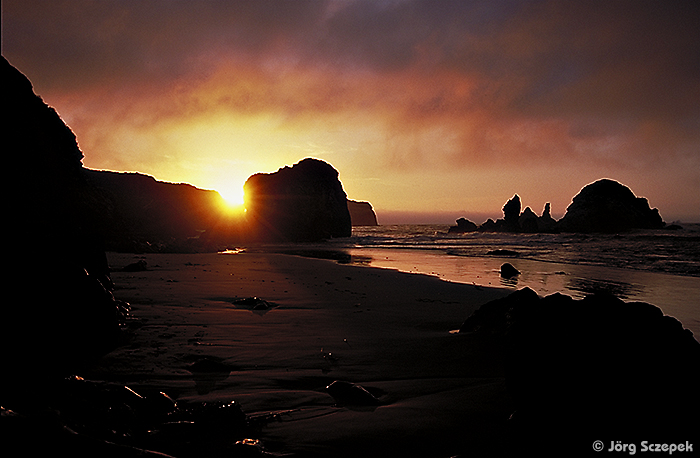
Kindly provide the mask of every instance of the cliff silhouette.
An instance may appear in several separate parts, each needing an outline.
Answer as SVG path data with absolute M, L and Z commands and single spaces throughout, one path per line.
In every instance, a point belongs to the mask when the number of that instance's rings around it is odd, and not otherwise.
M 102 222 L 94 217 L 98 214 L 108 214 L 109 203 L 101 192 L 89 183 L 82 167 L 82 155 L 73 132 L 65 125 L 57 113 L 34 94 L 32 84 L 3 57 L 0 62 L 3 119 L 2 126 L 8 173 L 4 182 L 6 226 L 8 230 L 7 251 L 11 266 L 6 272 L 5 294 L 9 299 L 3 308 L 3 328 L 0 334 L 0 357 L 7 375 L 0 383 L 1 396 L 17 396 L 41 387 L 49 379 L 62 376 L 84 361 L 108 352 L 117 345 L 120 337 L 120 326 L 128 307 L 112 296 L 113 289 L 104 249 Z M 27 361 L 28 356 L 42 354 L 43 364 L 37 365 Z
M 29 241 L 52 243 L 53 234 L 63 231 L 99 240 L 102 247 L 109 251 L 136 252 L 176 252 L 215 251 L 230 244 L 254 241 L 309 241 L 350 235 L 353 219 L 348 207 L 352 208 L 356 225 L 376 224 L 376 217 L 369 203 L 349 201 L 338 178 L 338 172 L 328 163 L 308 158 L 291 167 L 285 167 L 274 173 L 253 175 L 248 181 L 248 218 L 235 217 L 223 211 L 224 201 L 216 191 L 199 189 L 191 185 L 160 182 L 149 175 L 87 169 L 82 165 L 83 154 L 73 133 L 56 112 L 34 93 L 31 82 L 3 57 L 2 64 L 6 138 L 11 168 L 15 174 L 17 186 L 12 189 L 22 193 L 9 200 L 12 220 L 27 226 L 21 229 Z
M 153 177 L 138 173 L 125 173 L 82 169 L 86 180 L 102 197 L 108 207 L 94 216 L 100 222 L 108 250 L 133 252 L 150 251 L 204 251 L 216 249 L 210 238 L 201 237 L 206 234 L 211 234 L 227 218 L 222 213 L 223 199 L 216 191 L 202 190 L 188 184 L 179 184 L 157 181 Z M 227 235 L 233 238 L 235 231 L 229 227 Z

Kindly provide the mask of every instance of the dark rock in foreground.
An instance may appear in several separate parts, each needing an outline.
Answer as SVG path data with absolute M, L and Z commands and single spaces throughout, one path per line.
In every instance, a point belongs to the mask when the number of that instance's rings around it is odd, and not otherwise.
M 0 406 L 0 429 L 5 447 L 20 456 L 53 456 L 65 453 L 72 457 L 82 458 L 95 457 L 166 457 L 230 456 L 225 452 L 236 439 L 243 439 L 247 431 L 247 416 L 236 401 L 227 401 L 178 404 L 163 392 L 138 393 L 127 386 L 100 381 L 93 381 L 74 376 L 60 381 L 52 387 L 49 393 L 37 393 L 38 410 L 24 406 L 8 408 Z M 232 456 L 250 456 L 236 454 Z
M 558 293 L 542 298 L 526 287 L 504 298 L 487 303 L 466 320 L 459 330 L 487 340 L 494 346 L 502 349 L 508 387 L 516 408 L 511 420 L 515 450 L 522 450 L 526 443 L 546 432 L 546 440 L 538 442 L 538 451 L 545 455 L 561 454 L 562 447 L 590 446 L 594 440 L 602 440 L 606 445 L 615 440 L 684 442 L 698 430 L 697 412 L 700 407 L 700 372 L 700 344 L 674 317 L 664 316 L 660 308 L 644 303 L 623 301 L 608 295 L 593 295 L 578 301 Z
M 344 381 L 334 381 L 325 388 L 325 391 L 333 397 L 339 405 L 350 406 L 375 406 L 379 405 L 378 399 L 365 388 L 363 386 Z
M 3 121 L 3 141 L 12 181 L 22 188 L 9 190 L 5 212 L 7 226 L 12 228 L 8 257 L 12 264 L 5 279 L 0 355 L 4 374 L 0 383 L 0 403 L 44 387 L 44 382 L 109 351 L 118 344 L 124 306 L 112 296 L 113 285 L 110 278 L 100 224 L 94 218 L 95 213 L 107 210 L 99 192 L 82 175 L 82 155 L 75 136 L 58 114 L 33 92 L 33 87 L 26 77 L 3 58 L 0 62 Z
M 247 214 L 252 238 L 267 241 L 313 241 L 338 237 L 347 237 L 351 235 L 351 219 L 347 203 L 347 197 L 338 178 L 338 172 L 328 163 L 315 159 L 307 158 L 291 167 L 285 167 L 271 174 L 255 174 L 247 180 L 244 187 L 247 203 Z

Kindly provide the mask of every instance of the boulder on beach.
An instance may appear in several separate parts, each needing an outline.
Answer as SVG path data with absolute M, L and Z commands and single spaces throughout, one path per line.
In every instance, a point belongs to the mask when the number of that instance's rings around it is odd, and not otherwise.
M 507 279 L 512 278 L 520 274 L 520 270 L 519 272 L 512 264 L 508 263 L 504 263 L 501 267 L 500 270 L 500 276 Z
M 339 405 L 350 406 L 375 406 L 379 404 L 379 400 L 364 387 L 360 385 L 349 382 L 336 380 L 330 384 L 324 390 L 333 397 Z
M 141 259 L 133 263 L 131 263 L 127 265 L 122 268 L 122 271 L 127 272 L 140 272 L 147 271 L 148 269 L 147 261 L 143 259 Z
M 291 167 L 284 167 L 276 172 L 267 174 L 261 173 L 251 176 L 244 185 L 247 213 L 252 238 L 269 241 L 313 241 L 338 237 L 347 237 L 351 235 L 352 225 L 347 203 L 347 197 L 338 178 L 338 172 L 329 164 L 320 160 L 307 158 Z
M 658 307 L 646 303 L 625 302 L 610 295 L 598 294 L 579 300 L 558 293 L 541 298 L 529 288 L 523 288 L 506 297 L 486 303 L 464 322 L 459 331 L 489 339 L 493 348 L 501 348 L 508 389 L 513 398 L 515 411 L 511 423 L 514 445 L 518 449 L 542 431 L 547 431 L 551 446 L 569 445 L 580 439 L 635 436 L 678 441 L 693 434 L 698 423 L 693 417 L 700 407 L 700 375 L 696 369 L 700 364 L 700 342 L 673 317 L 665 316 Z
M 565 232 L 579 232 L 588 233 L 593 232 L 610 233 L 635 229 L 662 229 L 665 225 L 657 209 L 651 209 L 646 198 L 638 197 L 627 187 L 616 181 L 608 179 L 601 179 L 584 187 L 573 199 L 564 216 L 558 223 L 558 229 Z

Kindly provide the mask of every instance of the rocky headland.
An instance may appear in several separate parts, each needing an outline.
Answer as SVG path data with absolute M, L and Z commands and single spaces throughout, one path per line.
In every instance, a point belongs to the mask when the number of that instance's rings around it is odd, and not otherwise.
M 529 206 L 521 212 L 521 200 L 517 194 L 507 201 L 503 208 L 504 217 L 495 221 L 490 218 L 480 226 L 464 218 L 457 219 L 457 225 L 450 228 L 449 233 L 460 233 L 478 231 L 496 232 L 539 233 L 571 232 L 584 233 L 610 233 L 621 232 L 637 229 L 661 229 L 666 226 L 657 209 L 651 209 L 646 198 L 638 197 L 626 186 L 616 181 L 608 179 L 601 179 L 584 187 L 573 199 L 563 218 L 557 221 L 551 215 L 550 203 L 546 203 L 541 216 L 537 215 Z

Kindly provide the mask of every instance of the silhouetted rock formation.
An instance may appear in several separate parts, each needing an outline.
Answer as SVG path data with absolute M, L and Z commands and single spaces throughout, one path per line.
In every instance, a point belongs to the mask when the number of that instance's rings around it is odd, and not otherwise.
M 82 155 L 74 135 L 54 110 L 46 105 L 34 92 L 30 81 L 3 58 L 0 62 L 3 120 L 3 140 L 8 174 L 6 186 L 16 186 L 5 190 L 5 220 L 12 233 L 8 242 L 10 269 L 6 273 L 5 302 L 0 348 L 3 365 L 2 395 L 29 389 L 49 377 L 57 375 L 88 358 L 105 353 L 118 344 L 120 316 L 125 308 L 111 296 L 112 287 L 98 223 L 93 219 L 96 212 L 105 211 L 107 203 L 101 194 L 88 183 L 82 173 Z M 39 362 L 34 362 L 30 356 L 38 356 Z
M 549 202 L 547 202 L 543 210 L 542 216 L 538 218 L 537 223 L 539 232 L 551 232 L 555 230 L 557 222 L 551 215 L 551 207 Z
M 490 218 L 480 226 L 479 225 L 478 230 L 488 232 L 500 232 L 505 231 L 505 225 L 502 219 L 495 221 Z
M 285 167 L 271 174 L 255 174 L 246 181 L 244 188 L 248 220 L 253 237 L 260 240 L 289 241 L 309 241 L 351 236 L 351 220 L 347 204 L 347 197 L 338 178 L 338 172 L 328 163 L 315 159 L 307 158 L 291 167 Z
M 348 210 L 350 214 L 352 226 L 377 226 L 378 224 L 376 215 L 370 203 L 360 201 L 348 200 L 347 202 Z
M 200 236 L 206 232 L 209 236 L 222 221 L 223 198 L 215 191 L 203 190 L 187 184 L 180 184 L 161 182 L 150 176 L 137 173 L 124 173 L 83 169 L 83 172 L 88 182 L 101 193 L 109 204 L 109 211 L 99 213 L 96 217 L 101 223 L 107 246 L 109 250 L 134 252 L 147 251 L 181 251 L 214 250 Z
M 458 226 L 451 226 L 448 231 L 450 233 L 463 233 L 477 231 L 478 227 L 475 223 L 465 218 L 461 218 L 456 221 Z
M 613 232 L 626 231 L 632 229 L 660 229 L 665 225 L 657 209 L 650 209 L 647 199 L 635 196 L 629 188 L 615 181 L 607 179 L 602 179 L 586 186 L 574 197 L 565 214 L 558 224 L 558 229 L 565 232 Z
M 650 304 L 635 302 L 626 303 L 609 295 L 595 295 L 579 300 L 558 293 L 542 298 L 528 287 L 506 297 L 485 304 L 463 323 L 459 333 L 470 333 L 476 338 L 486 340 L 491 348 L 501 348 L 508 388 L 513 398 L 516 410 L 511 419 L 516 449 L 521 451 L 523 444 L 547 430 L 547 439 L 537 451 L 547 455 L 561 455 L 561 446 L 570 447 L 574 444 L 591 444 L 595 440 L 602 440 L 607 444 L 616 438 L 634 437 L 652 441 L 684 441 L 697 431 L 698 422 L 694 415 L 700 407 L 700 373 L 696 370 L 700 363 L 700 345 L 676 318 L 663 315 L 660 309 Z
M 519 219 L 521 208 L 521 204 L 519 196 L 516 194 L 508 201 L 506 203 L 503 208 L 505 226 L 506 230 L 516 232 L 520 230 L 519 223 Z
M 491 232 L 523 232 L 527 233 L 548 232 L 577 232 L 588 233 L 593 232 L 610 233 L 627 231 L 633 229 L 660 229 L 666 227 L 657 209 L 650 209 L 647 199 L 635 196 L 629 188 L 613 180 L 603 179 L 586 186 L 575 196 L 564 217 L 557 222 L 551 215 L 550 203 L 546 203 L 542 215 L 538 217 L 528 206 L 521 214 L 521 202 L 517 194 L 503 206 L 504 218 L 495 221 L 489 219 L 476 229 L 480 231 Z M 449 232 L 468 232 L 459 229 L 459 219 L 457 227 L 451 227 Z
M 533 233 L 539 231 L 538 222 L 539 217 L 532 211 L 530 207 L 526 207 L 524 211 L 520 215 L 517 220 L 517 230 L 522 232 Z

